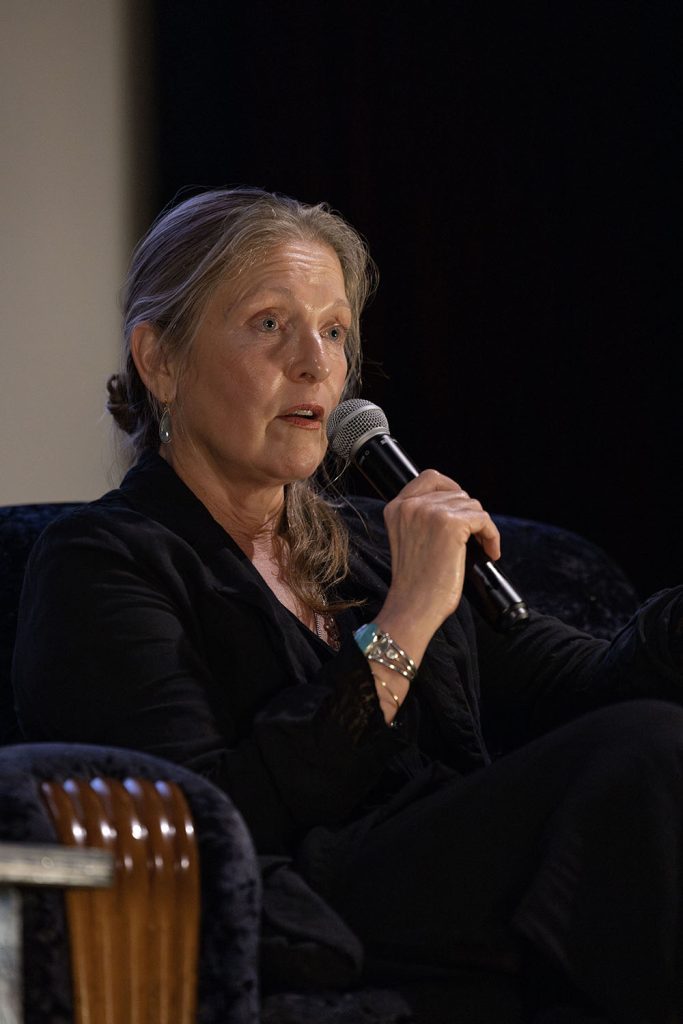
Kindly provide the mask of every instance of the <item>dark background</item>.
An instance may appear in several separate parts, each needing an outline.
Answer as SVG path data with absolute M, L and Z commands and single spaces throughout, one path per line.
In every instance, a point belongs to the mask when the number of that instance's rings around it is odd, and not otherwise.
M 549 521 L 584 534 L 622 562 L 643 594 L 683 579 L 683 521 L 681 497 L 680 217 L 683 153 L 681 137 L 681 4 L 677 2 L 483 3 L 360 4 L 173 2 L 155 4 L 157 208 L 204 186 L 250 184 L 333 205 L 366 236 L 381 273 L 380 290 L 364 318 L 367 366 L 363 394 L 385 408 L 394 434 L 419 466 L 433 465 L 454 476 L 491 511 Z

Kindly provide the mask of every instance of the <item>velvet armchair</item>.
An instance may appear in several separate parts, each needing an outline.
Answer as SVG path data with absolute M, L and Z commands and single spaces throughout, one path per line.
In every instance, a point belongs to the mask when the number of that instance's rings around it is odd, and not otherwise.
M 41 783 L 71 779 L 163 780 L 181 787 L 193 817 L 199 851 L 201 902 L 196 1019 L 203 1024 L 382 1024 L 523 1021 L 524 1008 L 515 978 L 488 964 L 467 964 L 446 978 L 388 974 L 369 987 L 359 975 L 360 946 L 344 925 L 281 859 L 257 858 L 245 826 L 227 796 L 206 780 L 180 767 L 135 751 L 73 744 L 23 744 L 14 713 L 10 676 L 18 601 L 26 559 L 40 531 L 52 518 L 71 507 L 68 503 L 0 507 L 0 842 L 56 842 L 57 836 L 41 791 Z M 609 637 L 625 623 L 638 605 L 638 595 L 621 569 L 602 550 L 572 532 L 532 521 L 496 516 L 503 538 L 504 568 L 529 603 L 597 636 Z M 62 892 L 26 889 L 24 893 L 24 983 L 26 1024 L 68 1024 L 73 1018 L 73 985 L 68 956 L 68 929 Z M 292 908 L 300 908 L 300 929 L 292 927 Z

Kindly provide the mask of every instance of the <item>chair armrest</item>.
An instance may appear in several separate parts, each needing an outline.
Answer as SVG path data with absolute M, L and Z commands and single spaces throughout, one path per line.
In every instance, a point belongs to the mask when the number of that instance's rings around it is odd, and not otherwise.
M 0 840 L 13 842 L 54 843 L 57 837 L 40 792 L 41 782 L 81 778 L 136 778 L 174 782 L 181 788 L 192 811 L 197 833 L 202 895 L 197 1018 L 206 1024 L 256 1024 L 258 1017 L 258 947 L 261 895 L 259 866 L 247 828 L 228 797 L 208 780 L 162 759 L 125 749 L 76 744 L 28 744 L 0 748 Z M 72 1005 L 63 897 L 54 891 L 31 889 L 24 893 L 26 994 L 28 1019 L 39 1021 L 71 1019 Z

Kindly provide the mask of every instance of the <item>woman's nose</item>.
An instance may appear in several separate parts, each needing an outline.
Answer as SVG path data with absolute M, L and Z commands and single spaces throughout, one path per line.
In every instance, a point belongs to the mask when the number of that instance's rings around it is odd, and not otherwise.
M 292 379 L 299 380 L 323 381 L 330 375 L 329 357 L 323 339 L 318 332 L 311 329 L 303 329 L 299 332 L 296 342 L 296 348 L 288 368 L 289 375 Z

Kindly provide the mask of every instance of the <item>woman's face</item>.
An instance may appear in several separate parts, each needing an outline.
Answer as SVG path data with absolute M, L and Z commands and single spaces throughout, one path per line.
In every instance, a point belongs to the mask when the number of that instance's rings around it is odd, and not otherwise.
M 321 243 L 294 241 L 275 246 L 235 281 L 220 284 L 208 303 L 186 369 L 178 382 L 173 412 L 173 459 L 187 456 L 231 484 L 256 488 L 275 486 L 310 476 L 320 464 L 327 446 L 325 426 L 330 413 L 339 401 L 347 373 L 345 342 L 352 317 L 337 253 Z

